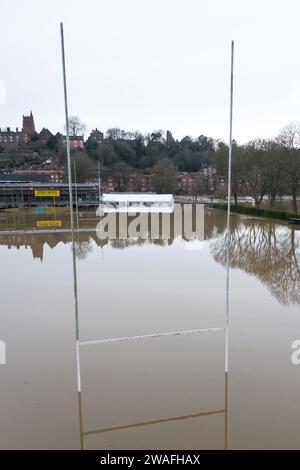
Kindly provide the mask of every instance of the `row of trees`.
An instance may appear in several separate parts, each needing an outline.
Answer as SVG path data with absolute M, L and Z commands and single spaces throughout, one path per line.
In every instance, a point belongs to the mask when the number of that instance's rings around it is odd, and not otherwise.
M 185 171 L 196 172 L 205 166 L 215 166 L 217 170 L 217 175 L 226 177 L 228 170 L 228 146 L 223 142 L 214 140 L 201 135 L 198 139 L 186 137 L 180 141 L 175 141 L 169 131 L 165 138 L 161 130 L 144 136 L 138 132 L 131 133 L 115 128 L 107 130 L 106 139 L 101 143 L 87 141 L 85 152 L 77 152 L 74 157 L 78 165 L 79 178 L 83 180 L 89 177 L 95 170 L 96 162 L 100 160 L 104 173 L 107 168 L 113 174 L 119 190 L 125 187 L 130 174 L 133 169 L 151 169 L 157 191 L 171 191 L 175 189 L 177 171 Z M 264 197 L 269 196 L 270 205 L 274 206 L 277 196 L 292 195 L 294 210 L 297 211 L 297 197 L 300 185 L 300 124 L 288 124 L 275 139 L 255 139 L 243 145 L 233 142 L 232 163 L 232 194 L 237 204 L 239 196 L 251 196 L 259 208 Z M 194 194 L 209 193 L 210 189 L 208 179 L 200 175 L 194 180 L 193 189 Z M 136 187 L 140 187 L 137 180 Z
M 274 206 L 277 197 L 284 195 L 292 195 L 294 210 L 297 211 L 297 197 L 300 185 L 300 125 L 295 123 L 285 126 L 275 139 L 256 139 L 251 141 L 244 145 L 239 145 L 235 142 L 233 143 L 232 154 L 232 185 L 231 190 L 236 203 L 239 196 L 251 196 L 255 201 L 256 206 L 259 207 L 264 197 L 268 196 L 270 201 L 270 205 Z M 227 175 L 228 167 L 228 148 L 224 143 L 220 143 L 217 150 L 214 155 L 218 174 Z
M 136 169 L 140 169 L 153 168 L 161 159 L 169 159 L 179 171 L 185 171 L 194 172 L 199 171 L 204 164 L 208 164 L 213 161 L 214 145 L 214 140 L 202 135 L 195 140 L 188 136 L 177 142 L 169 131 L 166 138 L 161 131 L 156 131 L 150 134 L 144 135 L 138 132 L 132 133 L 121 130 L 117 128 L 108 129 L 104 142 L 98 143 L 92 140 L 88 140 L 86 144 L 86 149 L 90 157 L 95 160 L 99 160 L 104 166 L 110 167 L 121 161 Z

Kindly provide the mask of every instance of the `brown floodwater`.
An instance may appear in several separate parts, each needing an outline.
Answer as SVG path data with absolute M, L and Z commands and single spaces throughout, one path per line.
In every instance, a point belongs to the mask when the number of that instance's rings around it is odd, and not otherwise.
M 236 215 L 231 215 L 229 328 L 225 331 L 226 246 L 225 241 L 226 213 L 206 208 L 204 220 L 204 237 L 189 241 L 174 234 L 167 240 L 122 240 L 100 241 L 95 230 L 99 219 L 94 212 L 78 212 L 79 229 L 75 233 L 78 282 L 79 328 L 80 341 L 87 343 L 79 347 L 81 390 L 78 394 L 78 362 L 76 358 L 76 324 L 74 310 L 71 238 L 68 212 L 64 210 L 37 215 L 30 209 L 0 213 L 0 276 L 1 294 L 0 339 L 6 346 L 6 364 L 0 364 L 0 449 L 242 449 L 300 449 L 300 366 L 292 363 L 292 342 L 300 338 L 300 234 L 294 227 L 267 220 Z M 104 343 L 97 340 L 202 329 L 213 330 L 192 334 L 164 336 Z M 226 338 L 228 342 L 228 372 L 225 374 Z

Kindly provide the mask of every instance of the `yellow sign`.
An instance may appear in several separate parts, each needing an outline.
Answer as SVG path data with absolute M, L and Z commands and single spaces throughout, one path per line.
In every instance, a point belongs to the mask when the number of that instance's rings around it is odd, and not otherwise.
M 60 191 L 58 190 L 34 190 L 36 198 L 37 197 L 59 197 L 60 195 Z
M 43 208 L 43 212 L 50 213 L 56 213 L 60 212 L 67 213 L 69 214 L 69 210 L 68 207 L 60 207 L 46 206 L 44 207 Z
M 61 227 L 62 225 L 62 221 L 60 220 L 50 220 L 46 221 L 46 220 L 44 221 L 37 221 L 37 226 L 38 228 L 49 227 Z

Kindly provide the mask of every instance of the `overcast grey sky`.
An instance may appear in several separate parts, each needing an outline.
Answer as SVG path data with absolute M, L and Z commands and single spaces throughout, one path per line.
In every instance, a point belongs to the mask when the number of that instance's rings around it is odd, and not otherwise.
M 70 114 L 77 114 L 87 124 L 88 130 L 97 127 L 102 130 L 115 126 L 130 130 L 151 131 L 155 129 L 170 129 L 177 139 L 189 134 L 195 137 L 201 134 L 228 140 L 228 120 L 230 52 L 230 40 L 234 39 L 236 48 L 235 81 L 234 137 L 241 142 L 256 136 L 266 137 L 275 135 L 284 124 L 300 119 L 300 2 L 296 0 L 254 0 L 250 1 L 188 0 L 1 0 L 1 38 L 0 93 L 3 102 L 0 106 L 0 126 L 21 127 L 22 114 L 33 110 L 37 129 L 48 126 L 51 131 L 62 130 L 64 121 L 59 22 L 64 21 Z M 7 99 L 3 100 L 4 87 Z

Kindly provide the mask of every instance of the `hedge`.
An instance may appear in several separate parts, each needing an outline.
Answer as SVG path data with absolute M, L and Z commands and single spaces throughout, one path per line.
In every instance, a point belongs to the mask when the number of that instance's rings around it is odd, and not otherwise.
M 292 218 L 296 218 L 300 219 L 300 215 L 284 211 L 279 211 L 254 207 L 250 206 L 246 206 L 239 204 L 231 204 L 231 212 L 239 213 L 249 215 L 268 218 L 279 219 L 283 220 L 288 221 Z M 223 210 L 227 210 L 227 204 L 217 203 L 213 203 L 210 207 Z

